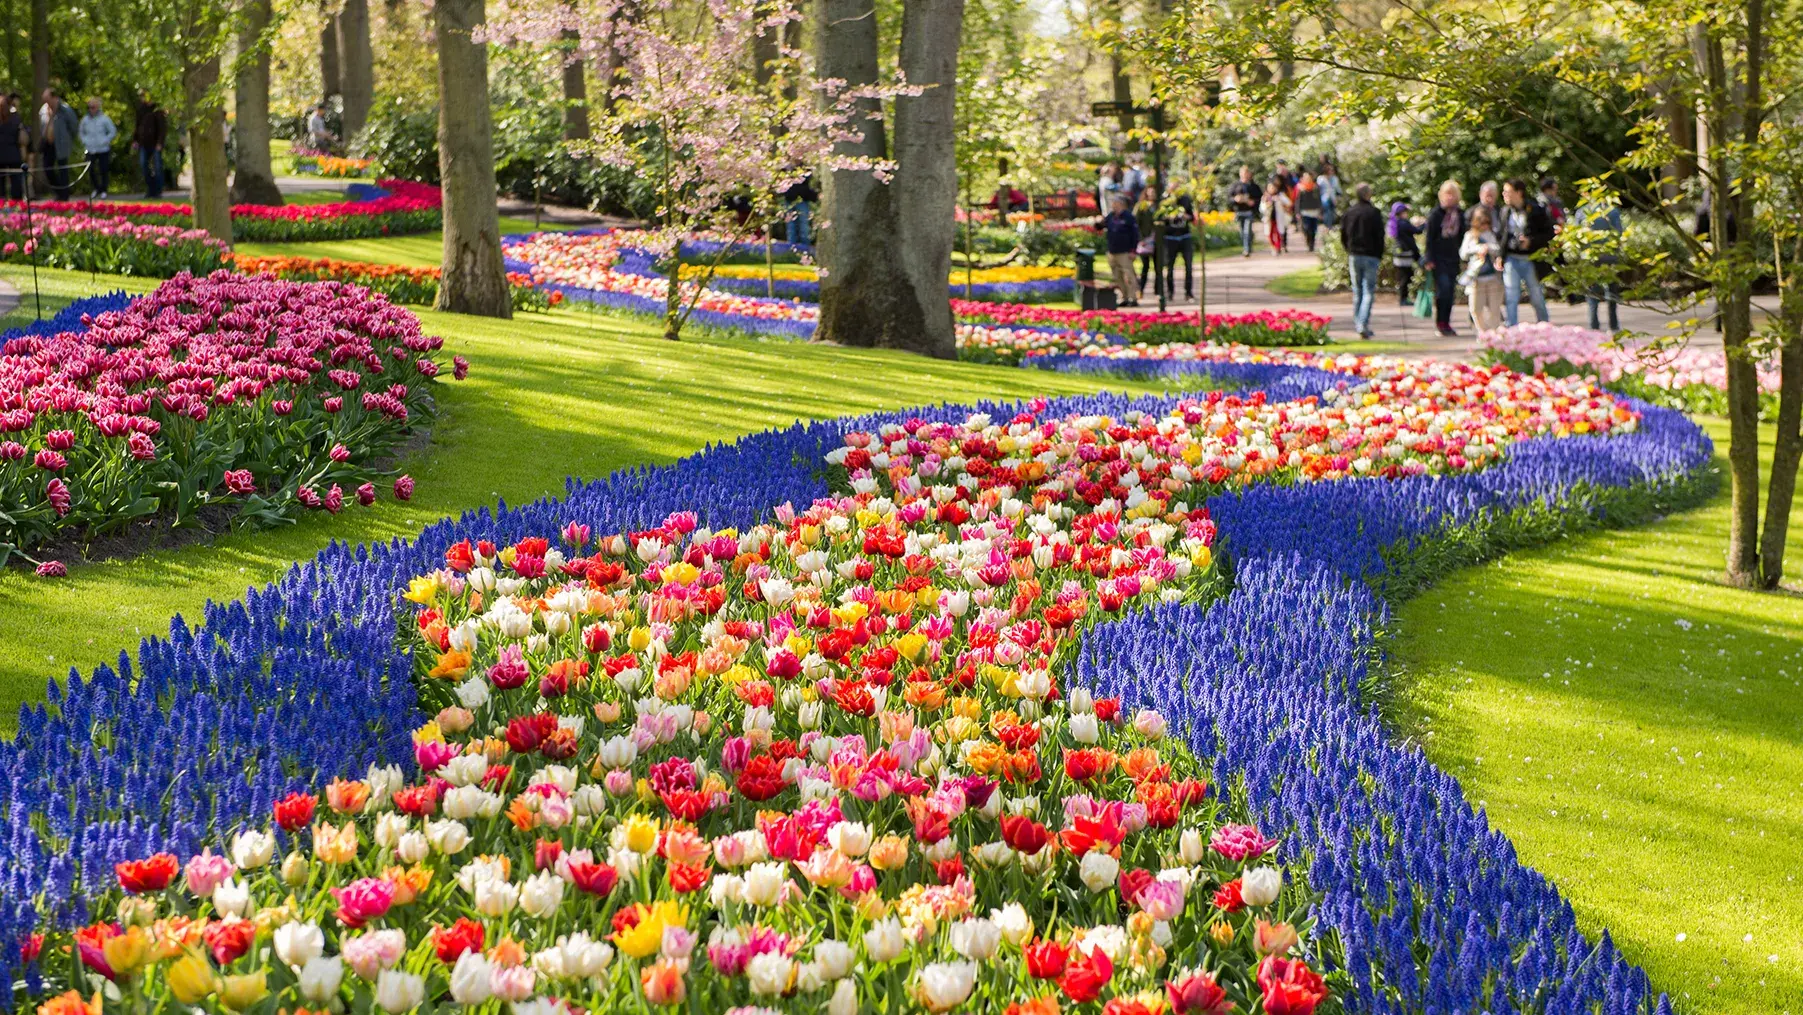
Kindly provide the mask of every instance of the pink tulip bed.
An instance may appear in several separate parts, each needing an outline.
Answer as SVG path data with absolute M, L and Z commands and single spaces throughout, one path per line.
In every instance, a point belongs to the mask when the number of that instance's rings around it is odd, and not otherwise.
M 9 212 L 0 214 L 0 261 L 32 264 L 80 271 L 167 278 L 186 270 L 210 271 L 222 267 L 230 247 L 201 230 L 175 225 L 137 222 L 123 216 L 98 216 L 81 213 L 50 215 Z
M 352 239 L 435 231 L 442 228 L 441 193 L 437 186 L 402 180 L 381 180 L 377 185 L 382 195 L 371 199 L 308 205 L 271 206 L 242 204 L 231 207 L 234 239 L 241 242 L 295 242 Z M 62 216 L 67 215 L 119 217 L 146 224 L 187 226 L 192 224 L 192 209 L 190 205 L 167 202 L 32 202 L 32 215 Z M 24 212 L 23 202 L 0 200 L 0 211 Z
M 1037 356 L 1078 352 L 1089 346 L 1127 343 L 1231 343 L 1259 346 L 1322 344 L 1327 341 L 1329 318 L 1296 310 L 1237 315 L 1209 315 L 1204 336 L 1194 315 L 1062 310 L 1034 305 L 953 299 L 960 358 L 978 362 L 1019 363 Z M 632 312 L 661 316 L 669 283 L 652 255 L 635 246 L 630 231 L 575 231 L 509 236 L 503 241 L 508 270 L 533 278 L 534 283 L 574 301 Z M 812 336 L 818 317 L 818 305 L 800 300 L 749 296 L 709 288 L 698 292 L 693 319 L 697 324 L 760 335 L 773 334 L 802 338 Z
M 153 517 L 178 525 L 196 523 L 205 509 L 224 508 L 239 523 L 270 524 L 309 508 L 336 512 L 350 502 L 373 503 L 383 457 L 433 411 L 429 391 L 441 369 L 462 377 L 468 366 L 458 357 L 448 367 L 436 357 L 443 340 L 422 333 L 417 317 L 358 286 L 246 278 L 221 271 L 204 277 L 180 275 L 143 297 L 108 296 L 77 303 L 52 320 L 0 340 L 0 562 L 14 553 L 31 562 L 43 546 L 86 541 Z M 409 497 L 413 483 L 403 475 L 391 485 L 395 497 Z
M 0 966 L 47 1015 L 76 1015 L 98 987 L 121 1010 L 630 1012 L 990 1012 L 1011 1015 L 1287 1015 L 1427 1011 L 1656 1012 L 1670 1010 L 1612 944 L 1580 933 L 1570 907 L 1415 749 L 1391 743 L 1365 694 L 1388 591 L 1537 534 L 1660 509 L 1708 463 L 1708 441 L 1675 413 L 1611 397 L 1581 378 L 1540 378 L 1492 367 L 1345 356 L 1292 366 L 1260 350 L 1226 346 L 1219 367 L 1268 370 L 1257 391 L 1137 398 L 1106 394 L 1005 405 L 942 407 L 802 424 L 568 489 L 568 496 L 437 523 L 411 542 L 330 550 L 177 642 L 147 645 L 142 675 L 96 672 L 0 746 L 1 847 Z
M 1560 376 L 1581 375 L 1595 379 L 1607 389 L 1692 413 L 1726 415 L 1726 362 L 1722 351 L 1688 346 L 1664 350 L 1617 345 L 1612 334 L 1578 327 L 1535 323 L 1504 328 L 1479 334 L 1479 348 L 1486 359 L 1518 370 Z M 1776 419 L 1779 372 L 1776 354 L 1757 364 L 1762 419 Z

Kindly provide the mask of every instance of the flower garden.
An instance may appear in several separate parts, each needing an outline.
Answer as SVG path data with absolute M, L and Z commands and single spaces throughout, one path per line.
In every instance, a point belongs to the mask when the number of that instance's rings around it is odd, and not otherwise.
M 1671 348 L 1639 347 L 1617 343 L 1611 333 L 1570 326 L 1527 324 L 1480 334 L 1480 348 L 1488 359 L 1514 369 L 1562 376 L 1579 375 L 1589 377 L 1611 390 L 1687 412 L 1726 415 L 1726 362 L 1720 353 L 1687 345 Z M 1774 419 L 1777 414 L 1779 374 L 1776 352 L 1757 364 L 1762 419 Z
M 1207 377 L 1230 391 L 935 408 L 800 425 L 571 488 L 568 496 L 437 523 L 409 542 L 331 550 L 173 641 L 148 642 L 133 669 L 103 668 L 28 712 L 0 756 L 8 828 L 0 953 L 30 997 L 67 1007 L 111 1005 L 364 1010 L 509 1003 L 519 1010 L 691 1009 L 1189 1012 L 1664 1010 L 1642 972 L 1576 926 L 1570 909 L 1416 749 L 1392 744 L 1364 695 L 1386 604 L 1451 566 L 1562 530 L 1667 511 L 1707 485 L 1708 439 L 1676 412 L 1603 392 L 1585 377 L 1208 343 L 1107 341 L 1046 325 L 1060 344 L 1023 358 L 1041 370 Z M 159 424 L 147 469 L 181 455 L 160 427 L 274 423 L 301 435 L 289 458 L 246 464 L 259 491 L 347 483 L 419 404 L 438 366 L 412 317 L 360 286 L 218 275 L 87 308 L 5 345 L 26 486 L 58 428 L 69 431 L 70 474 L 110 477 L 106 410 Z M 660 298 L 656 275 L 534 257 L 536 284 L 586 303 Z M 723 296 L 707 310 L 741 331 L 806 322 L 804 304 Z M 352 461 L 335 456 L 355 409 L 365 412 Z M 336 392 L 400 399 L 401 419 Z
M 232 206 L 233 234 L 240 242 L 289 242 L 339 240 L 435 231 L 442 225 L 441 198 L 439 187 L 403 180 L 380 180 L 377 186 L 378 195 L 366 200 L 279 206 L 241 204 Z M 192 207 L 174 203 L 54 201 L 31 203 L 31 214 L 53 217 L 76 216 L 80 221 L 97 223 L 121 219 L 148 225 L 186 225 L 192 223 Z M 25 211 L 22 201 L 0 201 L 0 209 L 9 214 Z

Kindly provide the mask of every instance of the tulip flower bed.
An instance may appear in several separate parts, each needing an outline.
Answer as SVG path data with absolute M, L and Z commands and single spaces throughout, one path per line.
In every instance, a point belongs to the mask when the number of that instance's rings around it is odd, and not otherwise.
M 953 310 L 963 320 L 1010 325 L 1045 325 L 1118 334 L 1129 341 L 1150 344 L 1168 343 L 1194 343 L 1205 337 L 1210 341 L 1255 346 L 1295 346 L 1328 344 L 1330 317 L 1294 309 L 1208 316 L 1205 336 L 1198 334 L 1198 318 L 1182 312 L 1071 310 L 1016 304 L 983 303 L 953 299 Z
M 442 227 L 441 194 L 437 186 L 398 180 L 378 181 L 386 195 L 372 200 L 307 205 L 271 206 L 244 204 L 232 206 L 234 240 L 241 242 L 293 242 L 352 239 L 435 231 Z M 190 225 L 193 211 L 189 205 L 164 202 L 152 203 L 70 201 L 66 202 L 35 202 L 30 206 L 33 216 L 106 215 L 154 225 Z M 0 210 L 9 213 L 25 209 L 21 201 L 0 201 Z
M 426 391 L 440 368 L 433 355 L 443 341 L 421 333 L 416 317 L 355 286 L 253 280 L 219 271 L 204 278 L 182 275 L 140 298 L 104 297 L 72 305 L 47 326 L 7 335 L 0 343 L 0 556 L 32 553 L 45 544 L 102 536 L 157 515 L 177 525 L 195 524 L 202 509 L 228 507 L 242 523 L 273 524 L 303 508 L 338 511 L 351 496 L 367 505 L 375 499 L 376 464 L 432 407 Z M 412 482 L 404 476 L 394 484 L 397 497 L 409 496 Z
M 1032 266 L 1008 266 L 975 270 L 967 280 L 964 272 L 955 269 L 947 279 L 952 291 L 969 299 L 1002 300 L 1018 303 L 1039 303 L 1071 300 L 1075 293 L 1075 281 L 1069 268 Z M 722 291 L 754 295 L 772 295 L 783 298 L 819 301 L 819 286 L 816 269 L 808 265 L 786 265 L 775 267 L 741 264 L 722 264 L 709 284 Z M 701 273 L 701 267 L 685 265 L 684 279 Z
M 1578 374 L 1594 379 L 1610 390 L 1691 413 L 1727 415 L 1726 362 L 1722 352 L 1686 346 L 1661 351 L 1618 345 L 1612 333 L 1576 327 L 1536 323 L 1520 325 L 1479 333 L 1479 350 L 1488 361 L 1504 364 L 1512 369 L 1563 376 Z M 1776 419 L 1779 370 L 1775 353 L 1757 365 L 1762 419 Z
M 1034 356 L 1074 352 L 1119 341 L 1112 329 L 1122 329 L 1146 342 L 1196 343 L 1196 319 L 1180 313 L 1165 314 L 1059 310 L 1016 303 L 1005 304 L 953 299 L 960 358 L 980 362 L 1017 363 Z M 585 303 L 661 318 L 668 284 L 651 254 L 632 246 L 630 232 L 571 232 L 505 236 L 506 268 L 531 278 L 539 288 Z M 721 290 L 719 278 L 699 295 L 693 319 L 697 324 L 753 334 L 805 338 L 812 336 L 818 317 L 817 305 L 799 300 L 741 295 Z M 1300 311 L 1271 311 L 1240 315 L 1209 315 L 1209 341 L 1264 346 L 1326 343 L 1329 318 Z M 752 289 L 762 289 L 765 282 L 746 280 Z
M 1563 530 L 1668 509 L 1705 471 L 1709 441 L 1676 413 L 1600 397 L 1582 381 L 1349 357 L 1300 368 L 1245 349 L 1218 367 L 1286 394 L 1195 398 L 1088 396 L 1023 406 L 943 407 L 798 426 L 570 489 L 568 498 L 438 523 L 412 543 L 329 550 L 279 583 L 141 650 L 139 665 L 72 682 L 0 749 L 0 891 L 0 957 L 31 992 L 90 994 L 102 974 L 138 1003 L 396 1011 L 508 1000 L 531 1012 L 754 1004 L 784 1010 L 969 1010 L 1154 1012 L 1467 1011 L 1667 1011 L 1610 943 L 1586 941 L 1566 904 L 1414 749 L 1390 744 L 1366 693 L 1384 602 L 1448 566 Z
M 442 269 L 435 267 L 414 267 L 333 259 L 283 256 L 253 256 L 237 254 L 231 258 L 234 269 L 246 275 L 266 275 L 292 281 L 333 281 L 363 286 L 396 302 L 429 306 L 435 303 Z M 507 275 L 511 290 L 513 307 L 517 311 L 544 311 L 563 302 L 562 293 L 542 291 L 534 287 L 530 277 L 516 272 Z
M 310 174 L 333 178 L 354 178 L 364 176 L 372 166 L 373 160 L 333 156 L 328 154 L 297 153 L 292 157 L 293 171 L 298 174 Z
M 0 214 L 0 260 L 18 263 L 32 262 L 49 267 L 92 272 L 167 278 L 186 270 L 211 271 L 221 266 L 230 248 L 204 231 L 174 225 L 137 223 L 123 216 L 99 217 L 86 214 L 52 215 L 13 213 Z

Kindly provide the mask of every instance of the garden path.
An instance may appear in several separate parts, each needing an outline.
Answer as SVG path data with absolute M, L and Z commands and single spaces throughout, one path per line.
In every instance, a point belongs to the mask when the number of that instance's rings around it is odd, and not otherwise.
M 1319 256 L 1298 248 L 1277 256 L 1260 236 L 1252 258 L 1229 255 L 1211 257 L 1207 263 L 1207 310 L 1211 313 L 1244 313 L 1259 310 L 1297 309 L 1332 315 L 1331 335 L 1337 340 L 1354 340 L 1351 294 L 1345 291 L 1302 297 L 1276 294 L 1267 288 L 1274 279 L 1319 266 Z M 1475 356 L 1475 332 L 1462 306 L 1454 312 L 1454 326 L 1460 335 L 1454 339 L 1436 335 L 1432 321 L 1414 317 L 1412 307 L 1399 306 L 1393 292 L 1379 292 L 1370 323 L 1378 341 L 1406 345 L 1398 355 L 1444 359 L 1467 359 Z M 1620 322 L 1624 328 L 1645 335 L 1666 333 L 1674 318 L 1653 309 L 1620 306 Z M 1554 325 L 1587 325 L 1586 305 L 1550 301 L 1549 314 Z M 1720 346 L 1717 334 L 1705 322 L 1692 341 L 1710 347 Z M 1170 309 L 1194 311 L 1197 301 L 1190 299 L 1169 303 Z M 1149 293 L 1142 299 L 1140 310 L 1157 311 L 1156 295 Z M 1702 320 L 1714 308 L 1712 302 L 1693 312 Z M 1523 320 L 1532 320 L 1532 310 L 1524 305 Z
M 21 292 L 8 280 L 0 277 L 0 317 L 10 313 L 19 306 L 21 299 Z

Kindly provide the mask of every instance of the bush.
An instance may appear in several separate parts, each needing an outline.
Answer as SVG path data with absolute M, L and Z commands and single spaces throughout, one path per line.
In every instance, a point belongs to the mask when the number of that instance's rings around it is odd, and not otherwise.
M 441 183 L 437 137 L 438 112 L 436 104 L 421 108 L 399 96 L 380 99 L 373 107 L 363 130 L 352 140 L 351 153 L 354 157 L 373 159 L 378 175 L 435 184 Z

